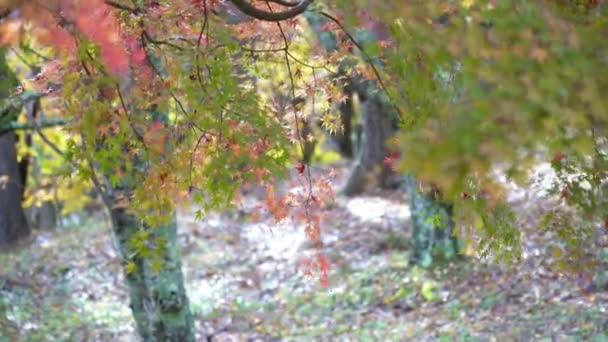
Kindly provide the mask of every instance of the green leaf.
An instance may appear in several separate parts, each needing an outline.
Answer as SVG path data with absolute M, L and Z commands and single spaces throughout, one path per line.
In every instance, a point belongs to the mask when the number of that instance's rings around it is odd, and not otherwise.
M 433 282 L 427 281 L 425 282 L 424 282 L 421 288 L 421 294 L 425 300 L 430 301 L 434 301 L 438 299 L 438 297 L 435 291 L 436 286 Z

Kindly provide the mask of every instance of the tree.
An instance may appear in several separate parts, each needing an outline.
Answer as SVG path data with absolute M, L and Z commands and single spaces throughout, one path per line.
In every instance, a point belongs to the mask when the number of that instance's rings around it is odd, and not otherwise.
M 403 156 L 401 168 L 415 174 L 428 184 L 435 184 L 445 200 L 455 203 L 454 210 L 463 230 L 478 231 L 481 255 L 494 255 L 511 261 L 521 251 L 517 215 L 505 203 L 507 191 L 495 180 L 497 168 L 510 180 L 524 186 L 531 186 L 530 172 L 540 163 L 551 163 L 556 176 L 537 180 L 551 183 L 549 207 L 538 228 L 553 231 L 564 241 L 564 267 L 575 272 L 580 266 L 581 246 L 593 243 L 591 231 L 603 229 L 607 215 L 605 203 L 606 161 L 606 97 L 599 95 L 608 89 L 606 74 L 596 72 L 606 68 L 606 46 L 605 41 L 607 6 L 603 1 L 465 1 L 452 3 L 445 1 L 424 5 L 414 2 L 388 1 L 379 6 L 363 1 L 350 11 L 350 18 L 356 18 L 357 10 L 367 8 L 390 27 L 394 46 L 385 50 L 387 84 L 392 94 L 405 94 L 401 106 L 408 109 L 399 143 Z M 338 2 L 336 6 L 346 9 L 346 2 Z
M 372 178 L 378 179 L 378 186 L 388 186 L 390 182 L 391 168 L 383 162 L 390 154 L 386 143 L 392 135 L 400 119 L 394 108 L 386 97 L 386 93 L 376 84 L 376 80 L 369 80 L 356 72 L 357 64 L 370 62 L 375 63 L 379 61 L 370 61 L 364 47 L 372 41 L 386 39 L 385 35 L 377 29 L 365 29 L 360 31 L 359 37 L 355 38 L 346 31 L 342 32 L 343 41 L 357 44 L 359 54 L 367 58 L 362 62 L 346 54 L 339 64 L 337 74 L 331 76 L 336 79 L 343 78 L 342 87 L 344 94 L 344 100 L 339 101 L 340 121 L 343 127 L 338 131 L 343 135 L 337 139 L 341 151 L 348 156 L 352 156 L 353 152 L 351 137 L 353 113 L 353 98 L 356 94 L 361 101 L 361 140 L 354 164 L 340 192 L 345 195 L 350 196 L 361 193 L 370 179 L 370 173 L 376 172 L 378 175 Z M 320 44 L 325 50 L 325 54 L 332 54 L 341 51 L 341 42 L 334 32 L 328 29 L 335 19 L 327 14 L 309 11 L 304 14 L 309 25 L 316 34 Z
M 342 60 L 339 74 L 348 76 L 342 91 L 347 93 L 350 99 L 357 93 L 362 100 L 361 113 L 362 138 L 355 163 L 341 191 L 345 195 L 350 196 L 360 193 L 367 185 L 371 172 L 381 170 L 377 177 L 380 186 L 390 186 L 394 159 L 388 145 L 389 141 L 393 136 L 401 119 L 381 85 L 382 79 L 377 76 L 375 80 L 368 80 L 361 75 L 348 70 L 359 64 L 368 61 L 381 70 L 383 66 L 378 58 L 372 59 L 367 53 L 366 49 L 372 42 L 389 38 L 382 25 L 365 18 L 363 22 L 368 24 L 368 28 L 359 30 L 356 38 L 352 36 L 343 28 L 346 41 L 352 40 L 366 61 L 360 62 L 351 58 Z M 405 182 L 402 182 L 407 190 L 413 225 L 412 238 L 413 244 L 412 262 L 426 267 L 431 265 L 435 256 L 440 256 L 446 259 L 452 259 L 460 253 L 461 245 L 454 233 L 454 223 L 451 204 L 443 203 L 437 191 L 423 191 L 412 174 L 407 174 Z M 330 16 L 327 17 L 308 11 L 305 15 L 309 24 L 316 33 L 323 47 L 330 53 L 339 50 L 338 40 L 334 33 L 325 29 L 331 22 L 327 18 L 334 19 Z M 349 126 L 352 115 L 352 101 L 346 101 L 340 108 L 341 119 Z
M 256 90 L 239 85 L 243 78 L 230 72 L 242 66 L 239 60 L 240 46 L 231 45 L 232 29 L 211 24 L 210 11 L 206 4 L 182 3 L 175 11 L 188 10 L 199 15 L 204 14 L 206 20 L 193 22 L 201 29 L 195 44 L 187 48 L 191 52 L 174 65 L 165 62 L 162 55 L 184 51 L 184 47 L 156 39 L 157 29 L 171 31 L 173 24 L 163 22 L 156 12 L 169 10 L 159 5 L 145 6 L 136 3 L 134 7 L 108 1 L 124 15 L 119 22 L 105 2 L 74 2 L 54 1 L 41 12 L 30 2 L 21 3 L 22 16 L 16 20 L 27 20 L 39 25 L 34 28 L 41 42 L 65 48 L 67 61 L 58 72 L 44 72 L 44 79 L 61 82 L 63 102 L 57 107 L 70 117 L 71 138 L 65 151 L 57 150 L 78 172 L 81 177 L 96 184 L 111 212 L 113 230 L 125 262 L 125 270 L 130 291 L 131 306 L 140 334 L 147 340 L 194 340 L 192 320 L 183 284 L 174 210 L 174 200 L 184 196 L 184 190 L 194 193 L 195 199 L 207 209 L 226 205 L 236 190 L 235 180 L 258 178 L 262 181 L 283 169 L 287 154 L 281 139 L 272 141 L 265 138 L 283 131 L 280 123 L 269 119 L 258 107 Z M 203 55 L 200 50 L 204 30 L 218 34 L 212 44 L 220 44 L 220 50 Z M 194 190 L 200 184 L 206 191 L 202 196 Z M 205 45 L 209 46 L 213 38 L 207 35 Z M 177 111 L 170 112 L 170 103 L 177 106 Z M 124 25 L 126 31 L 118 31 L 118 24 Z M 117 46 L 117 39 L 129 44 Z M 195 34 L 191 27 L 186 32 Z

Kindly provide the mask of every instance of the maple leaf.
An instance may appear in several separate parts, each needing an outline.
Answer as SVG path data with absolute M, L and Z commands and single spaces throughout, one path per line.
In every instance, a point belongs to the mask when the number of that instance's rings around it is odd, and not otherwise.
M 111 126 L 107 125 L 100 124 L 97 129 L 97 131 L 101 137 L 108 136 L 108 135 L 110 131 L 110 127 Z
M 302 72 L 301 68 L 297 68 L 294 74 L 294 77 L 297 79 L 301 79 L 303 75 L 302 76 Z
M 396 151 L 394 151 L 384 158 L 384 164 L 390 168 L 394 171 L 396 171 L 396 162 L 399 157 L 399 153 Z
M 296 169 L 299 175 L 302 175 L 304 173 L 306 166 L 302 161 L 298 161 L 297 166 L 296 164 Z
M 319 253 L 317 256 L 317 262 L 321 275 L 320 280 L 322 287 L 327 288 L 329 284 L 328 277 L 328 275 L 330 267 L 329 261 L 327 259 L 324 255 Z

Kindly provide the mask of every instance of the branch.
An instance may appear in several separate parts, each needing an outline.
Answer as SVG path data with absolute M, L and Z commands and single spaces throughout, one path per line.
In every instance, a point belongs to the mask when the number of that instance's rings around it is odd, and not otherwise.
M 158 45 L 166 45 L 174 48 L 180 51 L 184 51 L 184 48 L 178 45 L 166 40 L 159 40 L 154 38 L 145 30 L 143 30 L 143 35 L 144 39 L 153 44 Z
M 259 20 L 274 22 L 277 22 L 293 18 L 303 13 L 314 0 L 302 0 L 295 6 L 287 10 L 280 12 L 269 12 L 259 9 L 246 1 L 247 0 L 230 0 L 240 11 L 249 16 Z
M 260 1 L 265 1 L 278 4 L 287 7 L 294 7 L 298 5 L 298 3 L 296 2 L 292 2 L 284 0 L 257 0 Z
M 140 11 L 139 9 L 128 6 L 116 1 L 110 0 L 106 0 L 105 3 L 107 5 L 118 9 L 127 11 L 133 13 L 139 13 Z
M 46 128 L 59 126 L 63 126 L 68 124 L 72 121 L 68 119 L 58 118 L 44 120 L 37 124 L 30 122 L 19 122 L 13 121 L 0 125 L 0 134 L 10 131 L 15 130 L 35 130 L 38 128 Z
M 46 92 L 37 92 L 27 91 L 9 98 L 6 104 L 0 107 L 0 117 L 8 114 L 12 111 L 20 111 L 24 104 L 28 102 L 37 100 L 43 98 L 49 94 Z
M 31 113 L 27 113 L 28 115 L 28 119 L 32 124 L 34 129 L 37 133 L 38 135 L 43 141 L 45 143 L 56 153 L 64 158 L 65 158 L 65 155 L 58 146 L 48 139 L 48 137 L 43 133 L 39 124 L 33 116 L 33 113 L 29 112 Z

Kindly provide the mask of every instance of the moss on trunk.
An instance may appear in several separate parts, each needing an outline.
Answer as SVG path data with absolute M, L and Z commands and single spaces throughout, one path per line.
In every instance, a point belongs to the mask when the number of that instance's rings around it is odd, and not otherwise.
M 130 262 L 132 266 L 126 269 L 126 278 L 129 290 L 130 300 L 130 305 L 138 330 L 144 341 L 194 341 L 194 330 L 193 321 L 185 288 L 181 265 L 181 257 L 179 245 L 177 239 L 177 223 L 174 217 L 169 223 L 153 228 L 142 226 L 137 217 L 120 208 L 114 208 L 111 212 L 114 232 L 122 255 L 126 262 Z M 142 257 L 133 250 L 131 243 L 135 235 L 142 229 L 148 229 L 151 234 L 150 238 L 155 242 L 163 241 L 157 258 L 162 261 L 158 270 L 151 266 L 151 259 Z
M 459 254 L 460 249 L 462 245 L 458 238 L 454 235 L 454 221 L 452 215 L 452 206 L 437 200 L 430 195 L 421 191 L 413 175 L 408 174 L 404 183 L 409 198 L 409 202 L 413 226 L 413 247 L 412 262 L 424 267 L 428 267 L 437 259 L 442 259 L 447 260 L 456 258 Z

